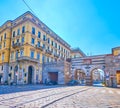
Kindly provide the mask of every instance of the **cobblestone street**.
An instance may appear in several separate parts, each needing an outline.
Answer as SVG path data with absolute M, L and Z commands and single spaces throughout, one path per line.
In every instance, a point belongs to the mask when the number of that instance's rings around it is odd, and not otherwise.
M 44 86 L 36 85 L 32 85 L 30 86 L 11 86 L 13 87 L 7 86 L 0 86 L 0 108 L 120 108 L 120 89 L 116 88 L 97 87 L 83 86 Z

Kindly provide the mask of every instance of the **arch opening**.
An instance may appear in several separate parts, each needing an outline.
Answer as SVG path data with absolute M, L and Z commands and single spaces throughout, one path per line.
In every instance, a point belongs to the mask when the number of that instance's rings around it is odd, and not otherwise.
M 29 66 L 28 69 L 28 84 L 32 84 L 33 83 L 34 73 L 34 67 L 33 66 Z
M 84 85 L 85 83 L 85 72 L 81 69 L 76 69 L 74 73 L 74 79 L 78 81 L 80 85 L 81 84 Z
M 101 69 L 97 69 L 97 68 L 93 70 L 92 70 L 91 74 L 92 84 L 94 86 L 103 86 L 105 82 L 105 75 L 103 70 Z

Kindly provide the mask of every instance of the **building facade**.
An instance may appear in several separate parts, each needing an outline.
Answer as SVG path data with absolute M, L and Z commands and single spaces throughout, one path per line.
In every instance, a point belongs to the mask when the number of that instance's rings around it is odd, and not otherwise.
M 41 81 L 42 81 L 42 71 L 45 63 L 61 61 L 63 61 L 70 57 L 70 45 L 61 38 L 56 34 L 41 21 L 35 16 L 30 12 L 25 13 L 14 20 L 12 21 L 8 21 L 0 27 L 0 39 L 1 37 L 0 44 L 0 78 L 3 79 L 3 82 L 8 81 L 12 81 L 18 84 L 28 84 L 37 83 Z

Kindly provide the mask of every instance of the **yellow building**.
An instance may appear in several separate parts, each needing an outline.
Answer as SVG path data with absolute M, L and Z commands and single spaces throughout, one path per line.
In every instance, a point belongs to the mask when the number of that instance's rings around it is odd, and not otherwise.
M 4 79 L 4 81 L 7 80 L 7 76 L 8 74 L 8 79 L 9 83 L 11 81 L 20 84 L 26 84 L 37 83 L 41 81 L 42 81 L 42 68 L 44 63 L 48 62 L 52 62 L 65 60 L 68 58 L 70 58 L 70 45 L 63 40 L 41 21 L 35 16 L 30 12 L 28 11 L 14 20 L 12 21 L 8 21 L 0 27 L 0 39 L 1 37 L 0 46 L 0 63 L 1 69 L 0 73 L 1 77 L 4 72 L 8 73 L 6 74 L 6 79 Z M 8 67 L 9 65 L 9 69 Z

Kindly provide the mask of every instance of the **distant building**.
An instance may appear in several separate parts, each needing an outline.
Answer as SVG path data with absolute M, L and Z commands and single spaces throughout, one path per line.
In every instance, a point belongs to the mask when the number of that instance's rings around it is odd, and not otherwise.
M 72 58 L 85 57 L 86 56 L 84 52 L 79 48 L 72 48 L 71 51 L 71 58 Z

